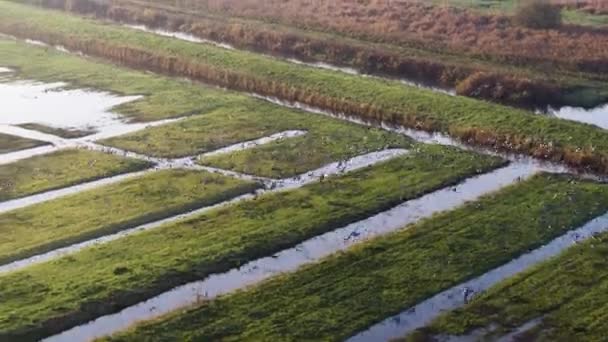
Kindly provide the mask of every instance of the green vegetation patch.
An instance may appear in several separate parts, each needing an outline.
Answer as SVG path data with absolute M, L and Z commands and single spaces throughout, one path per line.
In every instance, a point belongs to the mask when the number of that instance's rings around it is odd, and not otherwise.
M 78 149 L 62 150 L 50 154 L 33 157 L 8 164 L 0 165 L 0 201 L 8 200 L 66 187 L 86 182 L 144 169 L 152 165 L 146 162 L 88 150 Z
M 17 126 L 27 129 L 32 130 L 44 133 L 61 137 L 67 139 L 71 139 L 84 137 L 92 134 L 96 132 L 90 130 L 74 129 L 67 129 L 63 128 L 53 127 L 47 125 L 35 123 L 25 123 Z
M 0 154 L 8 153 L 17 151 L 41 146 L 49 144 L 41 141 L 33 140 L 29 139 L 11 135 L 0 133 Z
M 287 123 L 291 129 L 306 130 L 307 134 L 303 136 L 283 139 L 261 146 L 232 153 L 205 157 L 200 160 L 201 164 L 224 169 L 234 170 L 239 172 L 278 179 L 298 175 L 338 160 L 343 160 L 367 153 L 389 148 L 406 148 L 411 146 L 411 140 L 402 135 L 392 133 L 379 129 L 352 124 L 339 120 L 317 115 L 293 112 L 276 106 L 265 104 L 258 104 L 256 110 L 261 112 L 267 117 L 260 119 Z
M 189 76 L 237 89 L 243 89 L 299 101 L 326 109 L 349 113 L 367 119 L 380 119 L 413 127 L 445 132 L 473 143 L 514 150 L 567 162 L 601 172 L 607 172 L 608 139 L 605 131 L 594 126 L 549 117 L 465 97 L 454 97 L 375 78 L 366 78 L 289 63 L 250 52 L 224 49 L 207 44 L 195 44 L 56 12 L 2 1 L 0 5 L 0 23 L 2 29 L 12 32 L 11 27 L 20 27 L 18 33 L 30 37 L 50 37 L 57 42 L 78 47 L 93 46 L 106 48 L 90 49 L 91 53 L 139 67 L 151 68 L 175 75 Z M 14 43 L 0 44 L 0 61 L 10 51 L 11 58 L 5 64 L 13 67 L 32 59 L 32 52 L 16 54 L 13 48 L 7 50 L 6 44 L 19 45 Z M 124 51 L 118 58 L 113 51 Z M 48 54 L 38 52 L 41 60 Z M 121 71 L 109 71 L 109 75 L 115 75 Z M 141 79 L 151 76 L 138 74 Z M 162 79 L 155 82 L 170 82 Z M 34 65 L 48 64 L 40 62 Z
M 586 242 L 570 248 L 558 256 L 531 269 L 504 281 L 493 287 L 464 307 L 450 312 L 441 316 L 428 326 L 413 333 L 408 339 L 413 341 L 429 339 L 435 334 L 464 335 L 478 329 L 494 328 L 485 331 L 487 340 L 495 340 L 500 336 L 511 332 L 529 322 L 538 320 L 538 324 L 525 333 L 526 341 L 602 341 L 608 334 L 606 319 L 608 315 L 608 234 L 602 234 Z
M 314 236 L 343 226 L 394 206 L 406 200 L 459 181 L 470 175 L 498 167 L 505 163 L 500 159 L 474 154 L 440 146 L 423 146 L 408 155 L 337 177 L 331 177 L 320 183 L 311 184 L 296 190 L 272 193 L 260 196 L 256 199 L 211 211 L 198 216 L 126 237 L 108 244 L 92 247 L 73 255 L 0 276 L 0 339 L 16 341 L 37 339 L 133 304 L 187 282 L 202 279 L 210 274 L 229 270 L 253 259 L 273 254 Z
M 255 189 L 258 185 L 228 177 L 199 171 L 172 170 L 153 172 L 147 175 L 89 191 L 28 207 L 11 211 L 0 215 L 0 264 L 27 257 L 71 244 L 101 236 L 174 215 L 193 209 L 218 203 Z
M 452 211 L 440 214 L 392 234 L 374 239 L 293 273 L 274 278 L 258 286 L 207 302 L 196 308 L 176 313 L 136 328 L 109 340 L 118 341 L 186 340 L 199 341 L 240 340 L 263 340 L 268 341 L 291 340 L 342 341 L 350 336 L 439 292 L 485 272 L 580 225 L 608 210 L 608 185 L 578 180 L 566 175 L 547 175 L 543 174 L 490 195 Z
M 412 141 L 404 136 L 377 129 L 372 129 L 319 115 L 310 114 L 273 105 L 261 100 L 247 99 L 241 104 L 215 110 L 202 116 L 197 116 L 175 123 L 151 128 L 131 134 L 106 140 L 101 143 L 150 155 L 173 158 L 197 155 L 248 140 L 252 140 L 289 130 L 300 130 L 308 132 L 303 136 L 296 138 L 288 138 L 240 153 L 221 155 L 204 159 L 203 164 L 262 176 L 280 178 L 305 172 L 331 162 L 369 152 L 391 147 L 409 147 Z

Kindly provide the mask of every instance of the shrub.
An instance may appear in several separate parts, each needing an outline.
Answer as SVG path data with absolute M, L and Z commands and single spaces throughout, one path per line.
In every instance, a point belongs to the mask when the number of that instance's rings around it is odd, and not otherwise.
M 517 24 L 530 28 L 539 29 L 545 29 L 556 28 L 560 26 L 562 21 L 561 12 L 561 7 L 550 3 L 546 0 L 522 0 L 517 9 L 515 16 L 515 20 Z

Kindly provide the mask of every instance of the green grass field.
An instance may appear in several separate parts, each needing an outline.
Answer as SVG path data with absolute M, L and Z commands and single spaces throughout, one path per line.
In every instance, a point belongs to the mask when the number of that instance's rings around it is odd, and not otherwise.
M 35 37 L 52 36 L 59 44 L 90 40 L 116 47 L 128 46 L 159 57 L 172 57 L 212 70 L 235 72 L 251 88 L 256 81 L 274 85 L 274 89 L 281 89 L 299 99 L 332 107 L 343 108 L 348 103 L 351 109 L 357 109 L 352 114 L 383 119 L 402 124 L 446 132 L 478 144 L 495 145 L 531 154 L 557 159 L 564 159 L 573 164 L 581 164 L 600 172 L 608 171 L 608 165 L 603 161 L 608 153 L 608 142 L 605 131 L 588 125 L 537 115 L 533 113 L 463 97 L 453 97 L 402 85 L 398 83 L 369 78 L 364 78 L 287 63 L 248 52 L 227 50 L 204 44 L 195 44 L 127 29 L 61 13 L 2 1 L 0 5 L 0 21 L 3 30 L 9 30 L 12 24 Z M 6 65 L 25 68 L 27 75 L 35 74 L 41 79 L 57 77 L 39 68 L 44 64 L 50 65 L 50 61 L 34 63 L 39 67 L 27 68 L 28 62 L 37 57 L 36 52 L 25 52 L 25 48 L 13 42 L 0 44 L 0 58 Z M 63 64 L 72 57 L 62 56 L 50 60 Z M 73 76 L 83 76 L 81 60 Z M 105 90 L 103 84 L 92 77 L 86 83 L 93 83 Z M 134 87 L 116 86 L 117 90 L 130 90 L 133 94 Z M 162 98 L 156 93 L 155 101 L 146 98 L 145 103 L 150 104 Z M 116 75 L 119 69 L 107 70 L 112 75 Z M 137 74 L 142 80 L 152 76 Z M 136 106 L 142 113 L 147 106 Z M 205 103 L 206 109 L 211 107 L 210 103 Z M 48 54 L 39 55 L 49 59 Z M 160 108 L 168 109 L 166 104 Z
M 523 273 L 496 285 L 464 307 L 443 315 L 427 327 L 416 332 L 407 338 L 411 341 L 430 340 L 435 334 L 456 335 L 465 335 L 475 330 L 494 326 L 495 330 L 487 331 L 479 337 L 491 340 L 511 332 L 530 321 L 540 319 L 539 324 L 520 336 L 522 341 L 603 341 L 608 333 L 606 322 L 608 315 L 608 261 L 608 234 L 602 234 L 594 239 L 570 248 L 560 255 Z
M 150 167 L 149 163 L 98 152 L 78 149 L 56 151 L 50 154 L 33 157 L 8 164 L 0 165 L 0 201 L 8 200 L 66 187 L 86 182 L 144 169 Z
M 193 117 L 177 123 L 155 127 L 124 136 L 114 138 L 101 142 L 105 144 L 150 155 L 175 158 L 200 154 L 240 142 L 256 139 L 287 130 L 306 130 L 306 135 L 294 138 L 288 138 L 255 148 L 240 152 L 210 157 L 202 160 L 202 164 L 266 177 L 283 178 L 296 175 L 342 159 L 346 159 L 370 152 L 395 147 L 407 148 L 413 145 L 411 140 L 404 136 L 373 128 L 369 128 L 322 116 L 284 108 L 259 100 L 245 99 L 229 107 L 220 108 L 203 115 Z
M 0 276 L 0 340 L 23 341 L 36 339 L 104 314 L 109 313 L 187 282 L 204 278 L 211 273 L 222 272 L 256 258 L 272 254 L 306 239 L 343 226 L 389 208 L 406 200 L 459 181 L 467 176 L 503 165 L 502 160 L 438 146 L 423 146 L 418 150 L 402 157 L 339 177 L 334 177 L 295 190 L 264 195 L 259 198 L 209 212 L 201 215 L 88 249 L 64 258 Z M 117 268 L 126 271 L 117 273 Z
M 41 146 L 48 145 L 48 143 L 14 136 L 0 133 L 0 154 L 2 154 Z
M 48 251 L 82 241 L 101 236 L 178 214 L 192 209 L 210 205 L 224 201 L 255 189 L 256 185 L 231 178 L 205 172 L 177 170 L 154 172 L 144 176 L 127 180 L 114 184 L 5 213 L 0 215 L 0 263 L 5 263 Z
M 407 229 L 369 241 L 291 274 L 275 278 L 258 286 L 207 302 L 200 307 L 178 312 L 155 322 L 141 326 L 110 340 L 115 341 L 183 341 L 253 340 L 268 341 L 291 340 L 342 341 L 350 336 L 439 292 L 485 272 L 578 226 L 608 210 L 608 185 L 576 180 L 568 176 L 556 175 L 540 175 L 452 211 L 437 215 Z

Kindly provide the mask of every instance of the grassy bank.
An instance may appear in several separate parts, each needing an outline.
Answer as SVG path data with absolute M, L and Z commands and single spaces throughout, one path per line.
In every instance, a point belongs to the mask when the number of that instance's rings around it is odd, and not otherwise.
M 595 238 L 571 248 L 560 255 L 521 274 L 506 280 L 489 290 L 465 307 L 443 315 L 427 327 L 417 331 L 404 340 L 415 341 L 433 341 L 436 335 L 466 335 L 477 329 L 495 328 L 484 331 L 479 337 L 494 340 L 500 336 L 510 333 L 527 323 L 539 319 L 538 324 L 518 335 L 521 341 L 603 341 L 608 334 L 606 319 L 608 312 L 608 261 L 608 234 L 603 234 Z
M 8 164 L 0 165 L 0 201 L 8 200 L 66 187 L 86 182 L 144 169 L 152 165 L 145 162 L 93 151 L 75 149 L 73 150 L 63 150 L 50 154 L 33 157 Z
M 256 185 L 227 177 L 204 172 L 176 170 L 154 172 L 147 175 L 107 186 L 21 209 L 14 210 L 0 215 L 0 263 L 6 263 L 68 245 L 164 218 L 193 209 L 218 203 L 255 189 Z
M 203 164 L 260 176 L 279 178 L 296 175 L 322 166 L 329 163 L 374 151 L 395 147 L 411 147 L 411 140 L 404 136 L 387 132 L 379 129 L 372 129 L 320 115 L 315 115 L 284 108 L 260 100 L 244 99 L 241 103 L 225 108 L 219 108 L 204 115 L 191 118 L 172 124 L 151 128 L 128 135 L 102 141 L 106 144 L 151 155 L 166 157 L 182 157 L 196 155 L 241 142 L 260 138 L 286 130 L 302 130 L 307 132 L 304 136 L 284 139 L 245 151 L 203 159 Z
M 41 124 L 35 123 L 27 123 L 18 125 L 19 127 L 44 133 L 57 136 L 62 138 L 69 139 L 81 138 L 94 133 L 93 131 L 82 130 L 78 129 L 68 129 L 53 127 Z
M 528 112 L 461 97 L 452 97 L 391 82 L 354 76 L 287 63 L 247 52 L 227 50 L 203 44 L 195 44 L 118 27 L 64 14 L 3 1 L 0 5 L 0 31 L 26 37 L 39 39 L 138 68 L 150 69 L 174 75 L 185 76 L 238 90 L 250 91 L 305 103 L 330 110 L 352 114 L 368 120 L 381 120 L 432 131 L 442 131 L 471 143 L 513 151 L 553 160 L 562 160 L 570 164 L 603 173 L 608 172 L 608 140 L 603 130 L 587 125 L 533 114 Z
M 212 273 L 222 272 L 256 258 L 269 255 L 309 238 L 387 209 L 401 202 L 455 182 L 477 172 L 496 167 L 504 163 L 497 159 L 437 146 L 423 146 L 420 150 L 399 158 L 345 175 L 328 179 L 296 190 L 263 195 L 254 200 L 244 202 L 118 240 L 111 243 L 91 248 L 61 259 L 0 276 L 0 339 L 15 341 L 28 341 L 52 334 L 107 313 L 111 313 L 189 281 L 202 279 Z
M 450 212 L 437 215 L 405 230 L 375 239 L 291 274 L 275 278 L 259 286 L 214 300 L 192 309 L 176 313 L 158 321 L 143 325 L 113 339 L 119 341 L 198 340 L 202 341 L 233 340 L 307 340 L 340 341 L 441 291 L 487 271 L 578 226 L 608 210 L 608 185 L 575 181 L 570 176 L 554 175 L 541 175 L 523 183 L 515 185 Z
M 24 138 L 0 133 L 0 154 L 18 151 L 20 150 L 32 148 L 45 145 L 49 143 Z

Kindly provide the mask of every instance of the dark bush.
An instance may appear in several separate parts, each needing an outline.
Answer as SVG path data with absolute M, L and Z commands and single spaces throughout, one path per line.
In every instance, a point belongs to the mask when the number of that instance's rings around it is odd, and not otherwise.
M 515 14 L 515 20 L 517 24 L 530 28 L 539 29 L 545 29 L 556 28 L 560 26 L 562 22 L 561 11 L 561 7 L 550 3 L 546 0 L 521 0 L 519 5 Z

